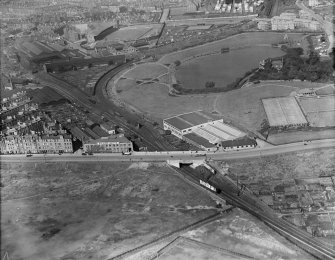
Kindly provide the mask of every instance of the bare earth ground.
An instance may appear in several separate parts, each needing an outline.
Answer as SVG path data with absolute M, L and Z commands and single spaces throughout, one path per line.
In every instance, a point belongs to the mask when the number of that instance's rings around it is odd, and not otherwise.
M 236 208 L 229 212 L 224 214 L 221 219 L 208 224 L 196 229 L 189 231 L 176 239 L 169 244 L 160 244 L 127 258 L 129 260 L 148 259 L 171 260 L 220 260 L 251 259 L 270 259 L 311 260 L 316 258 L 309 255 L 299 248 L 289 242 L 256 218 L 248 213 Z
M 239 209 L 236 209 L 222 219 L 202 227 L 196 230 L 190 231 L 184 235 L 185 236 L 201 242 L 233 251 L 258 259 L 306 259 L 304 260 L 315 259 L 287 241 L 256 218 L 249 214 Z M 191 256 L 192 252 L 189 247 L 182 250 L 184 256 Z M 179 259 L 203 259 L 201 258 L 195 258 L 188 257 Z M 178 252 L 176 249 L 174 253 L 172 250 L 171 254 L 176 253 L 178 256 Z M 213 259 L 231 259 L 217 257 Z M 162 257 L 162 259 L 176 259 L 174 258 L 166 258 Z
M 160 236 L 191 224 L 217 212 L 215 207 L 216 203 L 205 193 L 200 192 L 191 186 L 181 181 L 170 169 L 160 165 L 151 165 L 144 163 L 131 165 L 124 163 L 56 163 L 41 164 L 28 163 L 24 164 L 2 164 L 2 187 L 1 222 L 2 233 L 1 242 L 1 249 L 2 255 L 8 252 L 10 259 L 61 259 L 104 259 L 116 255 L 150 241 Z M 14 199 L 35 195 L 40 195 L 24 199 Z
M 262 157 L 255 159 L 233 160 L 227 162 L 230 168 L 230 177 L 235 179 L 237 173 L 240 180 L 245 180 L 245 181 L 258 183 L 262 181 L 265 183 L 275 180 L 282 180 L 290 178 L 315 178 L 322 174 L 323 176 L 334 175 L 335 163 L 335 149 L 323 149 L 321 150 L 303 152 L 299 152 L 274 156 Z

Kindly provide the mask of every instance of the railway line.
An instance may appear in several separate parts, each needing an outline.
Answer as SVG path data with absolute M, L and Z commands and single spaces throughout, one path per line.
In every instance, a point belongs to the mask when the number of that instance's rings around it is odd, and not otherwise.
M 92 104 L 90 100 L 91 97 L 82 91 L 68 83 L 47 73 L 41 73 L 37 75 L 39 82 L 53 89 L 69 100 L 80 105 L 90 112 L 99 116 L 103 116 L 115 123 L 119 125 L 125 130 L 140 137 L 143 142 L 148 149 L 154 151 L 175 150 L 175 148 L 167 143 L 159 134 L 156 130 L 150 128 L 146 122 L 137 115 L 132 114 L 122 108 L 115 105 L 106 97 L 104 93 L 106 90 L 107 85 L 110 80 L 121 71 L 132 65 L 132 61 L 118 66 L 105 73 L 97 82 L 94 88 L 94 97 L 99 101 L 95 104 Z M 120 118 L 121 113 L 127 121 L 138 122 L 144 125 L 139 129 L 131 126 Z
M 254 197 L 249 193 L 241 193 L 239 197 L 238 194 L 239 189 L 235 186 L 223 176 L 217 173 L 205 179 L 204 180 L 217 189 L 217 195 L 225 199 L 228 203 L 238 207 L 250 213 L 258 218 L 288 239 L 313 255 L 320 259 L 335 259 L 335 249 L 327 246 L 323 242 L 312 236 L 308 233 L 298 228 L 289 222 L 277 217 L 275 213 L 271 213 L 271 210 L 264 210 L 264 206 Z M 200 186 L 199 177 L 191 167 L 182 167 L 179 171 L 180 173 L 189 179 L 194 179 L 192 180 Z

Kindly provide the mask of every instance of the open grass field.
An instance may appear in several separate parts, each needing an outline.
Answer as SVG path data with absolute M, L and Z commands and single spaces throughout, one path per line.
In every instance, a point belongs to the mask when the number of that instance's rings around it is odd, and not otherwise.
M 330 139 L 335 138 L 335 129 L 327 129 L 317 130 L 313 129 L 315 130 L 311 130 L 303 131 L 304 130 L 284 132 L 274 134 L 270 134 L 267 139 L 267 141 L 273 144 L 277 145 L 290 143 L 295 142 L 300 142 L 310 140 Z
M 276 98 L 262 99 L 264 107 L 270 126 L 279 126 L 292 125 L 307 124 L 307 121 L 302 111 L 294 97 L 282 97 L 280 98 Z
M 80 260 L 89 259 L 105 259 L 116 255 L 150 241 L 162 235 L 186 226 L 217 212 L 215 207 L 216 203 L 206 194 L 181 181 L 170 168 L 158 164 L 152 165 L 145 163 L 136 164 L 122 163 L 53 163 L 41 164 L 29 163 L 15 164 L 1 164 L 2 199 L 1 204 L 1 260 L 6 251 L 11 259 L 39 260 L 52 259 L 76 259 Z
M 262 99 L 266 98 L 279 97 L 284 97 L 289 95 L 298 88 L 288 86 L 284 86 L 273 84 L 257 86 L 254 87 L 240 89 L 231 91 L 223 94 L 218 97 L 216 101 L 216 111 L 221 114 L 229 116 L 232 120 L 250 129 L 259 129 L 260 126 L 264 119 L 268 119 L 267 118 L 262 102 Z
M 182 62 L 181 66 L 178 67 L 176 71 L 176 77 L 183 88 L 194 89 L 201 89 L 205 88 L 205 83 L 208 81 L 215 81 L 215 87 L 222 88 L 233 82 L 238 78 L 242 77 L 247 72 L 258 67 L 261 60 L 272 57 L 279 57 L 285 54 L 277 48 L 262 46 L 253 46 L 250 47 L 231 51 L 227 53 L 204 56 L 199 58 L 196 58 L 186 62 Z
M 171 53 L 164 56 L 159 60 L 160 63 L 165 64 L 169 64 L 177 60 L 183 60 L 183 59 L 197 55 L 201 53 L 205 53 L 217 51 L 220 51 L 222 47 L 237 48 L 259 45 L 260 44 L 269 44 L 283 42 L 285 34 L 281 33 L 269 32 L 254 32 L 250 33 L 245 33 L 237 35 L 232 36 L 225 39 L 202 45 L 196 47 L 190 48 L 176 52 Z M 288 35 L 290 40 L 295 41 L 306 41 L 301 38 L 305 35 L 299 33 L 291 33 Z
M 127 102 L 127 103 L 145 113 L 147 113 L 155 118 L 163 119 L 169 117 L 179 114 L 189 112 L 196 110 L 207 110 L 212 111 L 212 106 L 215 99 L 215 95 L 206 95 L 182 96 L 174 97 L 169 95 L 168 87 L 161 84 L 153 83 L 148 84 L 143 84 L 139 85 L 137 84 L 130 88 L 129 87 L 125 88 L 119 93 L 119 97 Z
M 335 95 L 328 95 L 330 96 L 310 97 L 300 97 L 299 102 L 308 120 L 313 127 L 324 127 L 335 126 Z
M 263 83 L 255 85 L 251 87 L 235 90 L 224 93 L 201 95 L 169 96 L 168 87 L 160 83 L 165 83 L 169 80 L 165 77 L 160 78 L 159 83 L 139 84 L 134 80 L 126 79 L 130 74 L 126 73 L 117 83 L 117 90 L 119 93 L 119 97 L 127 103 L 135 107 L 139 110 L 157 119 L 162 119 L 176 115 L 197 110 L 206 110 L 210 112 L 215 111 L 219 114 L 223 115 L 237 124 L 253 130 L 258 130 L 263 120 L 267 118 L 261 99 L 265 98 L 282 97 L 288 96 L 301 88 L 322 86 L 322 84 L 317 84 L 305 82 L 281 82 Z M 134 71 L 134 75 L 142 79 L 145 77 L 144 74 Z M 148 76 L 152 77 L 152 73 Z
M 128 73 L 123 74 L 123 77 L 126 78 L 138 80 L 148 79 L 155 78 L 163 74 L 168 72 L 168 68 L 157 63 L 147 63 L 143 64 L 137 65 L 127 72 Z

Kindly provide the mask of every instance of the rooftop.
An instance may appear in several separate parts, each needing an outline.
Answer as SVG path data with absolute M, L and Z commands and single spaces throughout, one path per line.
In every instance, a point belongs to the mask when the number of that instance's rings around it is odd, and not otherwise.
M 189 134 L 184 135 L 184 137 L 202 146 L 206 148 L 211 148 L 215 147 L 215 145 L 210 143 L 208 140 L 198 135 L 193 133 L 189 133 Z
M 92 144 L 109 143 L 131 143 L 131 141 L 126 138 L 127 137 L 116 135 L 112 135 L 114 136 L 110 136 L 106 138 L 103 138 L 105 137 L 99 139 L 93 140 L 91 140 L 85 144 Z
M 254 139 L 251 139 L 247 137 L 243 137 L 243 138 L 232 140 L 223 141 L 221 144 L 222 144 L 222 147 L 234 147 L 238 146 L 255 145 L 256 147 L 257 143 Z
M 179 115 L 169 118 L 165 119 L 164 121 L 180 130 L 186 129 L 194 126 L 217 120 L 216 118 L 209 114 L 203 111 L 195 111 L 193 112 L 187 113 Z

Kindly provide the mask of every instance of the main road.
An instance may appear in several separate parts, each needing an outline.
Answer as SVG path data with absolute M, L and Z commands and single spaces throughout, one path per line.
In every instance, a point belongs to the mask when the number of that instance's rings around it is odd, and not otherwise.
M 220 160 L 239 159 L 260 157 L 293 152 L 300 151 L 305 151 L 326 148 L 335 148 L 335 139 L 326 139 L 324 140 L 317 140 L 305 143 L 301 142 L 263 148 L 257 148 L 245 150 L 225 152 L 202 152 L 180 151 L 148 152 L 135 152 L 130 155 L 124 155 L 117 153 L 97 153 L 93 155 L 69 154 L 64 154 L 60 155 L 56 154 L 51 154 L 45 155 L 39 154 L 35 154 L 31 157 L 26 157 L 26 155 L 1 155 L 0 158 L 1 162 L 82 162 L 113 161 L 156 161 L 179 160 L 187 161 L 192 160 L 201 160 L 205 159 L 216 160 Z

